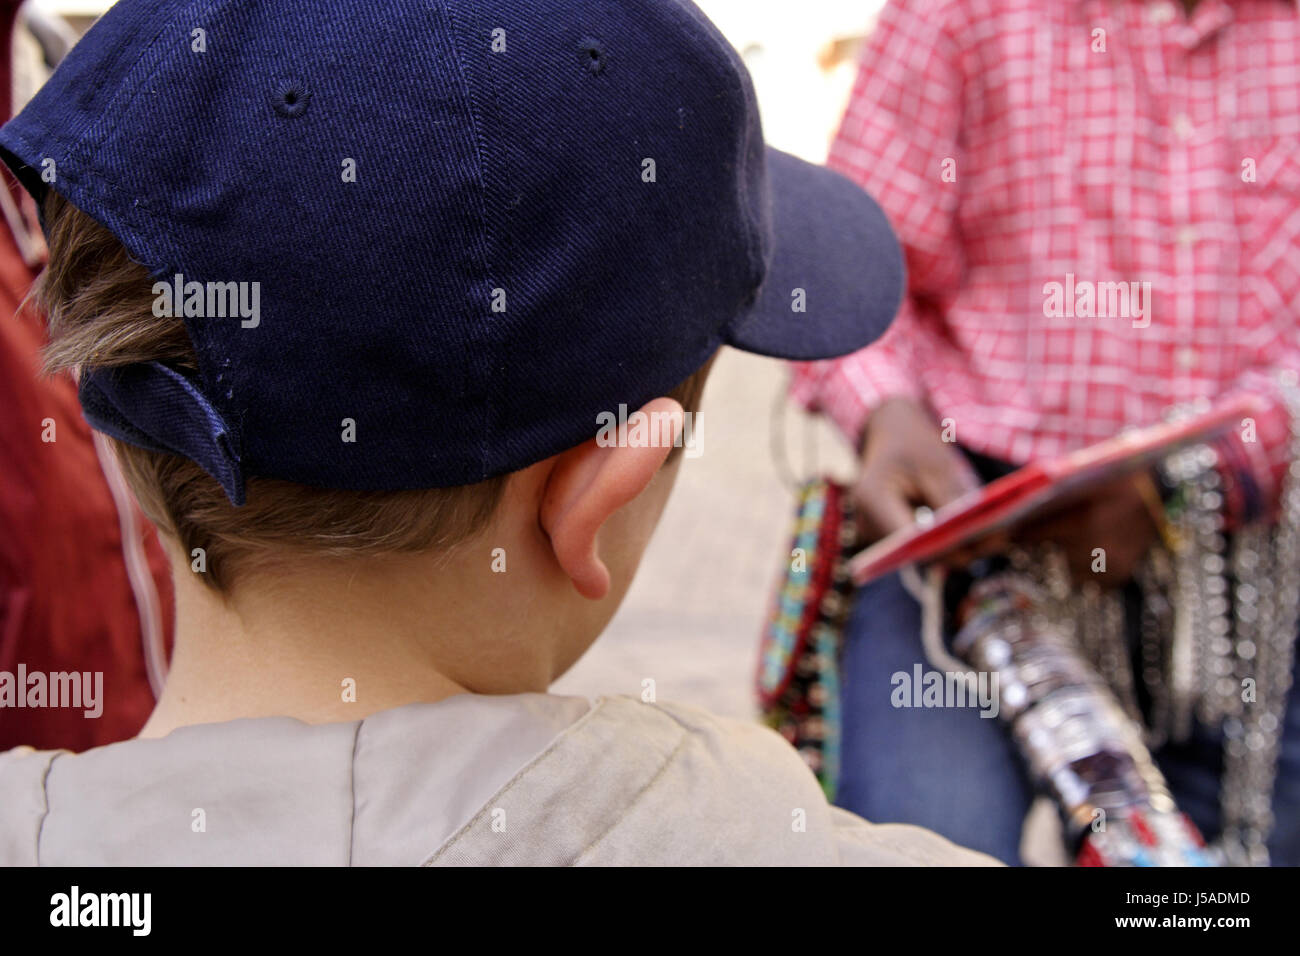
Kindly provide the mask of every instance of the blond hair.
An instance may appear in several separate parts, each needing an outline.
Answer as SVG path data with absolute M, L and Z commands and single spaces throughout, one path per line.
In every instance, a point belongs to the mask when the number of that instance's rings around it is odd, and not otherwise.
M 288 552 L 325 556 L 444 551 L 470 540 L 489 523 L 501 501 L 509 475 L 459 487 L 405 491 L 365 492 L 317 488 L 269 478 L 249 478 L 245 506 L 233 507 L 218 482 L 190 459 L 110 439 L 124 474 L 149 519 L 188 555 L 201 548 L 206 560 L 205 584 L 226 593 L 239 576 Z M 51 340 L 45 354 L 47 371 L 160 361 L 182 370 L 197 371 L 197 358 L 182 319 L 154 316 L 151 276 L 109 231 L 57 193 L 51 192 L 43 204 L 50 259 L 31 296 L 48 318 Z M 699 402 L 707 366 L 669 394 L 691 410 Z

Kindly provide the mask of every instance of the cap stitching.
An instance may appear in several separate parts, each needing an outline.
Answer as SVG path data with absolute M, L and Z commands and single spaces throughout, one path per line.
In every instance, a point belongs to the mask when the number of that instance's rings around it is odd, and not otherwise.
M 731 87 L 747 104 L 757 102 L 752 80 L 742 61 L 738 64 L 739 55 L 718 31 L 717 26 L 691 3 L 676 3 L 676 8 L 692 20 L 700 28 L 698 32 L 712 49 L 718 63 L 725 63 L 728 67 L 727 73 Z M 751 248 L 746 250 L 751 268 L 756 268 L 758 280 L 749 293 L 755 299 L 768 271 L 773 248 L 763 249 L 764 224 L 745 200 L 744 188 L 748 182 L 749 158 L 749 136 L 742 134 L 737 142 L 740 147 L 737 203 L 744 212 L 751 236 Z M 760 114 L 755 110 L 750 113 L 759 126 L 759 141 L 764 147 L 760 154 L 766 156 L 766 145 L 762 134 Z M 763 202 L 770 202 L 770 188 L 764 191 Z M 744 308 L 738 304 L 737 316 L 742 313 Z
M 490 252 L 497 242 L 489 219 L 486 177 L 487 150 L 476 93 L 469 81 L 466 58 L 459 41 L 459 21 L 451 0 L 444 0 L 442 5 L 447 19 L 449 42 L 455 54 L 457 74 L 468 110 L 473 133 L 472 140 L 477 161 L 478 209 L 482 231 L 482 241 L 475 244 L 484 273 L 483 278 L 490 286 L 496 276 Z M 480 478 L 486 479 L 489 469 L 490 435 L 495 434 L 497 410 L 495 397 L 496 337 L 480 322 L 475 324 L 475 330 L 483 329 L 482 334 L 474 337 L 485 353 L 487 374 L 484 391 L 486 402 L 484 428 L 479 442 Z M 475 302 L 475 296 L 471 294 L 471 308 L 482 308 L 487 304 Z
M 159 49 L 159 40 L 170 30 L 192 18 L 202 18 L 229 4 L 229 0 L 215 0 L 167 19 L 144 44 L 138 55 L 121 72 L 122 82 L 100 115 L 99 126 L 103 131 L 99 136 L 91 137 L 92 125 L 79 137 L 68 139 L 50 127 L 39 112 L 22 114 L 45 133 L 48 140 L 62 150 L 64 159 L 60 166 L 61 186 L 55 189 L 107 228 L 101 208 L 112 207 L 112 215 L 121 226 L 110 230 L 135 258 L 150 268 L 150 275 L 155 278 L 179 270 L 180 252 L 170 241 L 171 230 L 143 199 L 126 188 L 91 156 L 91 150 L 99 150 L 120 124 L 118 120 L 128 111 L 168 61 L 167 51 Z M 29 155 L 50 155 L 19 131 L 10 130 L 9 135 L 21 142 Z M 186 333 L 199 357 L 199 376 L 205 379 L 204 350 L 199 348 L 190 324 L 184 321 Z M 227 357 L 219 344 L 204 340 L 214 369 Z M 140 77 L 134 76 L 148 56 L 156 51 L 160 52 L 155 61 Z M 238 423 L 232 423 L 237 442 L 243 431 L 242 414 Z M 110 197 L 119 197 L 125 203 L 111 203 Z M 78 173 L 83 170 L 89 174 L 84 179 Z M 94 201 L 100 209 L 87 208 Z
M 135 103 L 171 58 L 159 42 L 163 36 L 188 20 L 201 20 L 209 17 L 222 8 L 233 5 L 232 0 L 212 0 L 191 8 L 184 8 L 162 23 L 129 66 L 120 73 L 122 80 L 110 103 L 102 110 L 100 125 L 103 132 L 92 140 L 87 133 L 66 150 L 74 166 L 78 161 L 89 171 L 94 171 L 105 186 L 126 198 L 135 198 L 128 206 L 130 211 L 141 210 L 156 228 L 147 231 L 136 226 L 136 249 L 154 249 L 165 261 L 152 274 L 158 276 L 180 268 L 179 249 L 170 243 L 171 229 L 157 227 L 165 224 L 140 197 L 134 197 L 88 155 L 89 148 L 100 149 L 111 134 L 119 128 L 121 118 Z M 199 375 L 205 378 L 203 350 L 199 349 L 189 322 L 184 322 L 186 333 L 200 358 Z M 215 342 L 206 341 L 206 346 L 215 368 L 226 355 Z M 139 78 L 135 75 L 148 56 L 156 51 L 158 55 L 154 63 Z M 53 133 L 38 114 L 37 121 L 53 138 Z M 95 193 L 95 184 L 92 180 L 81 187 Z M 156 244 L 145 233 L 152 232 L 156 235 Z M 116 211 L 118 217 L 128 219 L 121 211 Z M 76 153 L 86 158 L 73 159 Z

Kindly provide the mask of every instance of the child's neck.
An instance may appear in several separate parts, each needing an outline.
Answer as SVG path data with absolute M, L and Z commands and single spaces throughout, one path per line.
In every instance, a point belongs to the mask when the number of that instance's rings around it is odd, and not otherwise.
M 508 618 L 464 601 L 468 582 L 455 580 L 454 570 L 432 574 L 409 557 L 367 559 L 345 568 L 323 562 L 296 576 L 253 575 L 226 600 L 201 584 L 184 563 L 175 565 L 177 628 L 167 687 L 140 736 L 157 737 L 185 725 L 254 717 L 289 716 L 311 723 L 349 721 L 406 704 L 435 701 L 467 691 L 494 693 L 544 691 L 553 676 L 554 647 L 542 628 L 523 633 L 530 616 L 515 614 L 514 635 Z M 493 610 L 508 611 L 510 600 L 504 596 Z

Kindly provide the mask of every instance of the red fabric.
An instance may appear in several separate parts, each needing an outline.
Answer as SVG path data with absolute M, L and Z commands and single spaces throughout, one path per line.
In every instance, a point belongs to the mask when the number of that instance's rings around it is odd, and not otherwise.
M 98 719 L 87 719 L 81 709 L 0 709 L 0 750 L 21 744 L 79 750 L 135 736 L 155 704 L 145 669 L 140 618 L 124 564 L 119 517 L 69 376 L 38 380 L 38 353 L 44 342 L 40 322 L 29 314 L 12 317 L 32 278 L 6 229 L 0 228 L 0 401 L 0 574 L 0 670 L 14 673 L 20 661 L 31 671 L 103 671 L 104 712 Z M 140 522 L 162 609 L 170 644 L 171 590 L 166 561 L 150 525 Z M 42 442 L 43 420 L 54 420 L 57 441 Z
M 859 77 L 828 162 L 877 196 L 903 239 L 909 268 L 909 293 L 894 325 L 878 344 L 847 358 L 797 366 L 791 393 L 807 406 L 824 411 L 856 442 L 869 412 L 886 396 L 905 395 L 927 401 L 938 418 L 952 417 L 958 442 L 1014 464 L 1073 450 L 1109 437 L 1126 425 L 1156 423 L 1172 404 L 1248 390 L 1270 398 L 1270 411 L 1257 422 L 1258 442 L 1241 448 L 1264 492 L 1276 489 L 1286 458 L 1287 420 L 1272 383 L 1279 368 L 1300 369 L 1300 17 L 1294 0 L 1202 0 L 1188 21 L 1180 3 L 1087 0 L 891 0 L 865 49 Z M 1082 319 L 1045 315 L 1046 284 L 1068 280 L 1151 283 L 1148 327 L 1134 327 L 1132 316 Z M 1253 164 L 1255 182 L 1242 179 L 1245 161 Z
M 155 704 L 145 670 L 140 617 L 124 563 L 119 517 L 69 376 L 38 378 L 39 352 L 45 341 L 42 323 L 29 312 L 14 316 L 34 277 L 22 258 L 12 236 L 0 220 L 0 671 L 15 673 L 20 662 L 31 672 L 103 671 L 103 716 L 86 719 L 81 708 L 0 709 L 0 751 L 20 744 L 80 750 L 134 736 Z M 139 525 L 160 600 L 169 647 L 172 597 L 166 561 L 151 527 L 141 519 Z M 7 90 L 13 4 L 0 4 L 0 88 Z M 45 419 L 54 420 L 56 442 L 42 442 Z

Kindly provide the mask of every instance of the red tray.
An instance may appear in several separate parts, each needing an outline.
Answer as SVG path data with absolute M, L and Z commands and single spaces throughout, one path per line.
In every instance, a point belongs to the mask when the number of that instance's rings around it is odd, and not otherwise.
M 1213 439 L 1248 417 L 1258 417 L 1267 408 L 1261 399 L 1245 394 L 1197 415 L 1175 422 L 1129 430 L 1113 438 L 1074 452 L 1029 464 L 936 510 L 932 523 L 901 529 L 854 556 L 849 571 L 858 586 L 907 564 L 928 562 L 960 548 L 974 545 L 986 535 L 1016 525 L 1069 502 L 1072 497 L 1084 497 L 1089 490 L 1149 466 L 1180 447 Z

